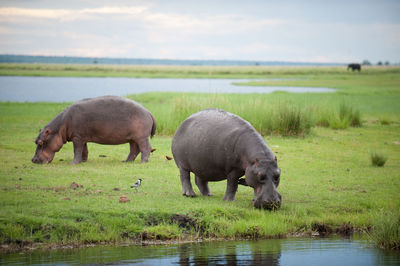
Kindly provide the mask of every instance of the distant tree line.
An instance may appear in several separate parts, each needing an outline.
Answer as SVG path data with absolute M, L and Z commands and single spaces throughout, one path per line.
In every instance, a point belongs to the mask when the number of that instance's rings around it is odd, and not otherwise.
M 390 62 L 389 61 L 385 61 L 384 64 L 382 61 L 378 61 L 376 65 L 381 66 L 386 65 L 384 66 L 389 66 L 390 64 Z M 370 66 L 373 64 L 368 60 L 363 60 L 363 63 L 362 61 L 361 65 L 366 66 Z

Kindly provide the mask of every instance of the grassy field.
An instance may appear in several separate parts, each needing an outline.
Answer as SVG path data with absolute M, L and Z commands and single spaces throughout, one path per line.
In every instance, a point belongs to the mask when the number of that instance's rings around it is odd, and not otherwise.
M 220 74 L 213 72 L 212 77 L 282 77 L 296 80 L 256 81 L 252 85 L 280 83 L 284 85 L 329 87 L 338 89 L 337 93 L 297 94 L 279 92 L 265 95 L 212 95 L 202 94 L 152 93 L 129 96 L 148 108 L 157 119 L 158 132 L 151 142 L 155 150 L 147 164 L 121 162 L 128 155 L 129 145 L 108 146 L 89 143 L 89 161 L 78 165 L 71 165 L 73 150 L 71 142 L 65 145 L 50 165 L 36 165 L 30 162 L 35 150 L 34 140 L 39 130 L 69 104 L 65 103 L 0 103 L 0 240 L 2 250 L 39 244 L 48 245 L 137 242 L 144 240 L 192 240 L 200 238 L 222 238 L 227 239 L 269 237 L 279 237 L 316 232 L 323 234 L 332 232 L 347 233 L 352 231 L 367 232 L 381 247 L 400 248 L 400 68 L 372 68 L 355 74 L 340 68 L 217 68 Z M 210 187 L 213 197 L 184 198 L 181 194 L 179 173 L 173 161 L 166 160 L 165 155 L 171 156 L 170 147 L 172 135 L 179 124 L 188 114 L 207 107 L 218 107 L 237 113 L 250 121 L 264 136 L 268 144 L 277 155 L 282 174 L 278 190 L 282 196 L 282 208 L 273 212 L 257 210 L 251 206 L 252 190 L 247 187 L 239 187 L 235 203 L 222 201 L 227 182 L 210 183 Z M 192 77 L 190 72 L 199 69 L 196 77 L 207 77 L 206 68 L 198 67 L 128 67 L 126 72 L 135 69 L 147 69 L 156 76 L 168 77 L 164 69 L 172 69 L 175 76 Z M 306 129 L 298 134 L 285 134 L 280 123 L 282 114 L 293 113 L 306 123 Z M 342 107 L 359 112 L 362 126 L 352 127 L 345 118 L 340 120 Z M 372 166 L 370 154 L 378 151 L 388 158 L 384 167 Z M 35 65 L 28 65 L 26 70 L 21 70 L 24 65 L 11 65 L 16 73 L 37 75 L 41 70 L 34 70 Z M 100 66 L 71 66 L 83 76 L 95 75 L 83 69 Z M 137 192 L 129 187 L 139 178 L 145 179 Z M 67 66 L 50 66 L 58 68 L 57 75 L 68 75 Z M 0 74 L 7 75 L 10 68 L 1 65 Z M 119 198 L 124 195 L 131 200 L 126 203 L 119 203 Z M 75 189 L 69 187 L 74 181 L 82 186 Z M 380 243 L 381 238 L 390 239 L 392 244 Z M 118 68 L 118 73 L 124 72 L 122 67 L 106 67 L 106 69 Z

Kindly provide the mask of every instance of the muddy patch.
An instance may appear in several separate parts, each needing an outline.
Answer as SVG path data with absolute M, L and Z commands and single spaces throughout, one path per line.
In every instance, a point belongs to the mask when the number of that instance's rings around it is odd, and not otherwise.
M 349 223 L 345 223 L 341 225 L 336 231 L 336 233 L 342 236 L 347 236 L 345 237 L 353 235 L 354 231 L 354 227 L 350 224 Z
M 323 237 L 328 235 L 332 233 L 333 232 L 332 228 L 327 225 L 326 225 L 322 223 L 314 223 L 312 226 L 312 231 L 313 231 L 312 235 L 315 236 L 323 236 Z

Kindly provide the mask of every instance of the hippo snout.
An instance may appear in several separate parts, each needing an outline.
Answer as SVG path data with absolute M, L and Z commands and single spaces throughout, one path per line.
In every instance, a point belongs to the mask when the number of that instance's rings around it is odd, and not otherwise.
M 39 164 L 43 163 L 42 159 L 41 161 L 40 158 L 36 157 L 33 157 L 32 160 L 33 163 Z
M 43 159 L 39 157 L 41 156 L 34 156 L 31 161 L 36 164 L 41 164 L 46 163 L 46 164 L 51 162 L 53 160 L 51 159 L 46 159 L 48 158 Z
M 253 205 L 254 207 L 259 209 L 274 210 L 279 209 L 281 205 L 281 196 L 278 192 L 277 195 L 277 196 L 272 199 L 263 199 L 262 197 L 256 198 L 258 199 L 253 199 Z

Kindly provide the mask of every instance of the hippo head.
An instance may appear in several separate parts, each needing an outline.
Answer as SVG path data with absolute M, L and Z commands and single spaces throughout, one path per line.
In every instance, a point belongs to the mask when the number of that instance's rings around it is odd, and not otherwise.
M 37 145 L 34 157 L 32 158 L 32 162 L 35 163 L 41 164 L 42 163 L 49 163 L 53 160 L 55 153 L 56 152 L 60 150 L 63 144 L 63 142 L 61 138 L 57 133 L 58 132 L 53 132 L 50 128 L 46 128 L 43 130 L 41 130 L 38 136 L 35 141 L 36 146 Z
M 246 183 L 254 189 L 254 193 L 253 204 L 255 208 L 260 208 L 272 210 L 279 208 L 281 204 L 281 195 L 277 192 L 277 188 L 279 184 L 280 180 L 280 170 L 277 165 L 277 161 L 276 157 L 271 160 L 260 160 L 256 159 L 252 164 L 247 167 L 245 173 L 246 179 Z

